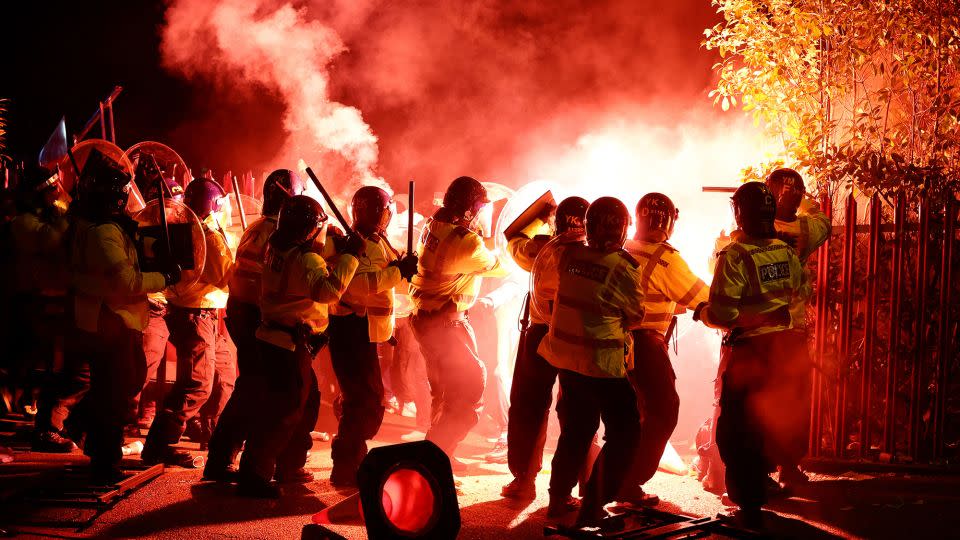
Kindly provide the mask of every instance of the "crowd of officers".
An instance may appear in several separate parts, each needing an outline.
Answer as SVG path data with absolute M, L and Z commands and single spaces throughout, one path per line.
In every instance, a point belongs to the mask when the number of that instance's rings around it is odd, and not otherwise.
M 358 469 L 385 415 L 378 346 L 395 337 L 394 289 L 407 288 L 413 304 L 411 328 L 424 358 L 432 401 L 427 438 L 449 455 L 454 473 L 467 467 L 455 457 L 457 448 L 480 418 L 487 376 L 469 315 L 485 277 L 504 277 L 510 270 L 479 234 L 478 218 L 490 202 L 483 183 L 460 176 L 448 186 L 440 208 L 424 222 L 415 254 L 396 251 L 385 234 L 392 216 L 391 197 L 381 188 L 365 186 L 352 196 L 352 227 L 345 233 L 332 226 L 297 174 L 286 169 L 273 172 L 264 182 L 262 216 L 246 228 L 233 255 L 221 219 L 226 192 L 214 180 L 199 178 L 188 184 L 182 200 L 202 222 L 206 256 L 201 274 L 190 280 L 162 242 L 151 243 L 156 272 L 141 268 L 144 246 L 136 224 L 125 212 L 131 177 L 105 156 L 93 156 L 84 168 L 69 213 L 57 201 L 56 175 L 41 169 L 21 182 L 19 212 L 11 226 L 17 257 L 19 300 L 42 312 L 54 298 L 65 298 L 61 330 L 65 344 L 63 376 L 40 397 L 35 448 L 64 450 L 82 437 L 84 453 L 90 456 L 93 483 L 117 481 L 125 428 L 134 420 L 145 383 L 155 375 L 168 340 L 177 353 L 177 382 L 157 407 L 142 453 L 143 462 L 196 467 L 195 457 L 174 447 L 190 424 L 210 434 L 204 479 L 236 483 L 242 496 L 277 497 L 280 483 L 314 480 L 304 468 L 321 402 L 313 358 L 326 345 L 340 389 L 339 428 L 332 444 L 331 484 L 339 488 L 356 487 Z M 797 466 L 806 446 L 806 411 L 810 391 L 804 303 L 811 289 L 802 263 L 829 234 L 830 222 L 806 196 L 799 173 L 779 168 L 764 182 L 747 182 L 731 197 L 737 228 L 719 254 L 711 286 L 695 276 L 669 240 L 680 211 L 660 192 L 642 196 L 633 215 L 618 198 L 568 198 L 546 209 L 508 239 L 509 256 L 531 274 L 526 325 L 521 335 L 510 394 L 507 460 L 514 479 L 502 489 L 505 497 L 531 500 L 536 494 L 535 478 L 541 468 L 554 385 L 559 380 L 558 415 L 561 429 L 549 484 L 549 517 L 578 512 L 577 524 L 592 525 L 604 517 L 607 502 L 657 504 L 657 496 L 643 492 L 677 423 L 679 400 L 667 346 L 677 313 L 692 310 L 694 320 L 724 332 L 715 437 L 729 495 L 746 519 L 756 521 L 771 489 L 769 473 L 779 466 L 782 484 L 807 480 Z M 591 467 L 588 457 L 602 420 L 605 442 Z M 582 500 L 571 495 L 580 480 Z M 637 233 L 626 238 L 632 220 Z

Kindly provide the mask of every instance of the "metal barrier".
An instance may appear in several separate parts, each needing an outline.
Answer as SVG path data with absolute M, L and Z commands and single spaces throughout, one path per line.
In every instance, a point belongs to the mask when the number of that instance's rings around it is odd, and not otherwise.
M 958 306 L 954 305 L 960 285 L 957 256 L 958 206 L 954 192 L 935 195 L 924 192 L 911 197 L 901 193 L 888 203 L 877 193 L 870 200 L 865 224 L 857 224 L 858 202 L 851 193 L 843 203 L 844 220 L 818 252 L 815 277 L 816 291 L 812 301 L 816 309 L 813 350 L 814 367 L 809 454 L 813 459 L 846 460 L 900 464 L 951 465 L 960 455 L 960 391 L 958 333 Z M 828 216 L 834 213 L 828 199 L 822 203 Z

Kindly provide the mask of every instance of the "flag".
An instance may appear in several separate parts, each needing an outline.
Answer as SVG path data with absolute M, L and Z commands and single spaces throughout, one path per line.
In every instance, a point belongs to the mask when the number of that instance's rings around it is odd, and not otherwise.
M 63 116 L 41 150 L 39 156 L 39 164 L 43 167 L 52 169 L 67 155 L 68 147 L 67 135 L 65 123 Z

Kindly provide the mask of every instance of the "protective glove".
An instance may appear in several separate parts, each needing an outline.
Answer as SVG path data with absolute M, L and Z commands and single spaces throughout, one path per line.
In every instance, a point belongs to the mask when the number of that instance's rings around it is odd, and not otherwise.
M 365 255 L 365 242 L 363 238 L 355 233 L 349 236 L 337 236 L 333 237 L 334 245 L 337 253 L 342 254 L 349 254 L 358 257 Z
M 409 282 L 418 271 L 419 257 L 415 254 L 407 254 L 401 258 L 390 262 L 389 265 L 398 267 L 400 271 L 401 277 Z
M 175 264 L 170 265 L 166 271 L 162 272 L 162 274 L 165 280 L 166 287 L 172 286 L 180 282 L 182 278 L 182 270 L 179 264 Z

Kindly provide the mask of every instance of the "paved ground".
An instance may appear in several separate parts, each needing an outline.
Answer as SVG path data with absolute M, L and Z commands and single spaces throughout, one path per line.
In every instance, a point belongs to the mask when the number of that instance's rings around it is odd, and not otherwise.
M 91 527 L 82 531 L 83 537 L 141 537 L 174 539 L 233 538 L 299 538 L 300 531 L 314 513 L 345 498 L 345 494 L 334 490 L 326 479 L 330 471 L 329 443 L 317 442 L 308 464 L 319 480 L 304 487 L 287 490 L 280 500 L 266 502 L 235 497 L 229 487 L 199 481 L 199 470 L 171 469 L 96 519 Z M 845 473 L 831 476 L 820 475 L 802 495 L 777 504 L 767 516 L 766 524 L 776 537 L 807 538 L 864 537 L 869 538 L 931 537 L 955 536 L 960 528 L 960 478 L 941 476 L 918 477 Z M 463 526 L 460 539 L 542 538 L 549 471 L 544 470 L 537 480 L 540 496 L 530 504 L 514 504 L 499 497 L 499 490 L 510 478 L 504 465 L 489 465 L 481 458 L 491 445 L 473 434 L 462 452 L 470 466 L 467 474 L 460 477 L 462 494 L 459 498 Z M 724 510 L 717 496 L 703 491 L 696 479 L 659 472 L 647 487 L 662 498 L 661 510 L 710 517 Z M 79 461 L 79 455 L 60 457 L 18 454 L 16 463 L 0 467 L 0 502 L 4 491 L 10 492 L 18 476 L 9 474 L 15 470 L 57 466 L 65 460 Z M 391 416 L 378 437 L 386 441 L 395 441 L 410 428 L 410 420 Z M 85 517 L 83 510 L 48 510 L 50 520 Z M 349 538 L 366 538 L 362 527 L 336 527 L 335 531 Z M 73 537 L 67 528 L 58 537 Z M 188 442 L 184 448 L 197 448 Z

